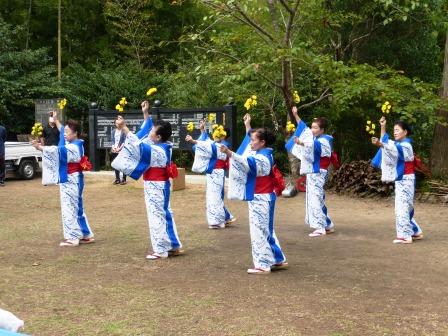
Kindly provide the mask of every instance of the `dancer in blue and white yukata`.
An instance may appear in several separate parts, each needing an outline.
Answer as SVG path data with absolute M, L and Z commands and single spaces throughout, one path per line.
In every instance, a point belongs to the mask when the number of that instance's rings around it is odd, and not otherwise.
M 400 244 L 408 244 L 413 242 L 413 240 L 419 240 L 423 238 L 422 230 L 415 220 L 413 203 L 415 188 L 415 176 L 414 153 L 410 138 L 411 130 L 408 124 L 402 121 L 398 121 L 394 123 L 394 137 L 395 141 L 389 139 L 389 135 L 386 132 L 386 119 L 384 116 L 380 119 L 381 131 L 381 140 L 373 136 L 372 143 L 381 148 L 371 163 L 376 167 L 381 168 L 382 174 L 382 181 L 387 182 L 395 181 L 395 212 L 397 237 L 393 241 L 393 243 Z
M 313 119 L 311 130 L 298 115 L 297 107 L 293 107 L 292 112 L 297 122 L 297 127 L 295 133 L 286 144 L 286 150 L 301 160 L 300 171 L 301 176 L 306 174 L 306 216 L 305 221 L 314 231 L 308 235 L 311 237 L 319 237 L 334 232 L 334 224 L 330 218 L 325 203 L 325 193 L 324 186 L 328 177 L 328 168 L 331 162 L 333 138 L 325 133 L 325 129 L 328 121 L 324 118 L 317 118 Z
M 207 182 L 206 193 L 206 215 L 209 229 L 221 229 L 232 224 L 236 219 L 227 209 L 224 204 L 224 196 L 225 170 L 228 169 L 228 159 L 227 155 L 219 151 L 221 145 L 228 147 L 230 146 L 226 140 L 230 134 L 229 130 L 223 128 L 223 126 L 215 125 L 215 129 L 212 135 L 214 140 L 212 141 L 205 129 L 205 123 L 203 119 L 200 122 L 201 135 L 196 141 L 189 135 L 186 136 L 186 141 L 194 144 L 193 149 L 195 155 L 192 171 L 198 173 L 206 173 Z
M 263 128 L 252 130 L 250 124 L 251 119 L 248 113 L 244 117 L 244 123 L 246 127 L 246 136 L 236 153 L 233 152 L 224 145 L 220 146 L 220 151 L 226 154 L 230 159 L 229 182 L 228 198 L 231 199 L 248 201 L 249 211 L 249 223 L 254 267 L 247 270 L 248 274 L 269 274 L 271 270 L 288 268 L 288 264 L 280 246 L 274 230 L 274 216 L 276 196 L 274 189 L 275 182 L 273 174 L 274 164 L 272 145 L 275 141 L 275 136 L 270 130 Z
M 176 226 L 170 204 L 170 177 L 177 177 L 177 170 L 171 161 L 172 151 L 172 144 L 168 141 L 172 134 L 172 128 L 170 123 L 162 120 L 157 120 L 153 123 L 152 119 L 149 115 L 149 103 L 145 100 L 142 104 L 142 109 L 144 116 L 144 122 L 138 132 L 133 135 L 125 125 L 122 130 L 126 135 L 124 147 L 112 163 L 112 167 L 137 180 L 143 175 L 145 200 L 151 241 L 153 250 L 145 257 L 150 260 L 154 260 L 182 254 L 181 243 L 178 237 Z
M 86 156 L 84 156 L 83 140 L 79 139 L 80 133 L 80 126 L 78 122 L 73 120 L 68 120 L 64 127 L 57 118 L 57 114 L 54 110 L 51 115 L 60 131 L 60 140 L 58 146 L 43 146 L 36 141 L 32 142 L 33 146 L 37 149 L 43 152 L 42 159 L 42 183 L 46 185 L 59 184 L 62 219 L 64 240 L 59 245 L 64 247 L 77 246 L 81 243 L 87 244 L 94 242 L 94 235 L 89 225 L 88 220 L 84 211 L 83 200 L 84 179 L 83 170 L 91 170 L 91 165 Z

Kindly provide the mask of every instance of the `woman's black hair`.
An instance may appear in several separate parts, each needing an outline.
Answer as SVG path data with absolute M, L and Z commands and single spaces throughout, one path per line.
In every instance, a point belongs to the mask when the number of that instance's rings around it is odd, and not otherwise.
M 81 131 L 79 122 L 71 119 L 66 122 L 66 126 L 68 126 L 72 131 L 73 132 L 79 137 L 81 136 Z
M 325 130 L 328 126 L 328 120 L 324 117 L 318 117 L 313 119 L 313 123 L 317 123 L 320 129 L 324 129 Z
M 155 134 L 160 136 L 162 142 L 166 142 L 171 137 L 172 133 L 172 127 L 170 123 L 161 119 L 159 119 L 154 122 L 154 127 L 156 127 L 155 132 Z
M 405 121 L 399 120 L 394 122 L 394 126 L 396 125 L 400 127 L 402 129 L 406 131 L 407 131 L 407 136 L 410 136 L 412 134 L 412 130 L 410 126 Z
M 257 137 L 261 142 L 261 140 L 265 141 L 265 147 L 270 147 L 273 145 L 274 145 L 276 138 L 273 132 L 269 129 L 264 127 L 265 128 L 259 128 L 252 131 L 252 133 L 255 133 Z

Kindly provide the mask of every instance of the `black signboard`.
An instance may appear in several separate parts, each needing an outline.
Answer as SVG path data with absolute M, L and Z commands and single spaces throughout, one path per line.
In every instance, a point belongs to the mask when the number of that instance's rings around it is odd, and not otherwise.
M 111 148 L 113 140 L 111 137 L 112 135 L 112 131 L 115 127 L 114 123 L 117 117 L 117 113 L 111 113 L 105 114 L 98 114 L 96 117 L 96 147 L 99 149 L 104 149 Z M 143 117 L 140 112 L 139 114 L 131 113 L 123 113 L 122 115 L 126 122 L 127 127 L 134 133 L 138 130 L 143 121 Z
M 162 108 L 155 106 L 151 108 L 151 114 L 154 119 L 162 119 L 171 122 L 173 132 L 170 140 L 173 144 L 173 149 L 191 149 L 191 144 L 185 142 L 185 136 L 188 134 L 187 129 L 188 122 L 192 122 L 197 126 L 200 119 L 204 118 L 207 120 L 212 113 L 215 118 L 215 122 L 229 128 L 231 132 L 230 144 L 235 143 L 236 135 L 234 131 L 236 128 L 236 106 L 232 104 L 221 107 L 176 109 Z M 89 112 L 89 131 L 90 159 L 93 164 L 95 170 L 99 170 L 100 164 L 98 157 L 98 150 L 111 148 L 112 144 L 111 133 L 114 128 L 114 122 L 118 114 L 116 111 L 98 109 L 94 102 Z M 141 111 L 133 110 L 121 114 L 124 118 L 129 129 L 134 132 L 138 130 L 143 121 L 143 116 Z M 200 131 L 197 129 L 189 133 L 196 139 L 199 135 Z M 210 132 L 212 123 L 208 122 L 207 126 Z

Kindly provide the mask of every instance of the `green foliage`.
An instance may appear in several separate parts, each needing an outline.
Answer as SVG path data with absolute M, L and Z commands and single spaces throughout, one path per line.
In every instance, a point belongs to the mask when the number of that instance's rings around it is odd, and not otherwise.
M 12 1 L 0 0 L 0 58 L 0 120 L 15 132 L 28 131 L 33 122 L 33 98 L 67 97 L 67 116 L 86 120 L 89 103 L 95 101 L 105 108 L 112 110 L 122 96 L 130 102 L 127 108 L 139 108 L 148 87 L 158 87 L 158 93 L 150 99 L 161 99 L 164 106 L 175 107 L 223 106 L 231 96 L 238 108 L 238 137 L 243 137 L 242 115 L 247 112 L 243 106 L 246 99 L 254 94 L 258 96 L 258 104 L 251 112 L 254 126 L 266 126 L 274 128 L 277 134 L 277 158 L 287 171 L 284 149 L 284 127 L 288 118 L 287 98 L 296 89 L 301 97 L 300 114 L 306 122 L 317 116 L 326 116 L 331 122 L 329 132 L 335 135 L 337 149 L 345 160 L 369 158 L 374 151 L 364 128 L 367 119 L 374 121 L 381 117 L 380 106 L 386 99 L 394 106 L 388 120 L 405 119 L 414 126 L 414 145 L 420 154 L 427 155 L 435 120 L 434 113 L 440 104 L 437 92 L 441 77 L 443 34 L 447 29 L 446 0 L 366 0 L 302 1 L 292 26 L 290 43 L 285 42 L 288 12 L 280 2 L 269 3 L 264 0 L 126 0 L 84 1 L 62 0 L 62 45 L 63 75 L 60 83 L 55 81 L 57 22 L 57 0 Z M 243 14 L 252 20 L 253 25 L 240 23 Z M 283 86 L 286 72 L 291 81 Z M 295 1 L 284 1 L 291 7 Z
M 57 86 L 53 80 L 54 68 L 48 65 L 49 61 L 46 50 L 42 48 L 35 50 L 22 50 L 20 47 L 20 37 L 23 31 L 23 27 L 18 26 L 14 28 L 10 25 L 5 23 L 0 16 L 0 120 L 7 128 L 10 133 L 18 132 L 29 131 L 34 121 L 34 112 L 33 99 L 39 98 L 43 95 L 52 97 L 57 90 Z

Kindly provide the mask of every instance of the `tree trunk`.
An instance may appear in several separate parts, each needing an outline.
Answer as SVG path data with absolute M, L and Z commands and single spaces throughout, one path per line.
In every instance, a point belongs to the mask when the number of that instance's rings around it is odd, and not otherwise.
M 27 21 L 26 27 L 27 27 L 26 37 L 26 41 L 25 50 L 28 50 L 29 47 L 30 33 L 31 16 L 32 12 L 32 0 L 29 0 L 28 12 Z
M 431 152 L 431 171 L 434 176 L 443 177 L 448 177 L 448 127 L 436 122 Z M 448 111 L 447 107 L 448 99 L 448 29 L 446 35 L 444 65 L 442 85 L 441 95 L 443 100 L 443 104 L 436 115 L 442 118 L 444 123 L 448 122 Z
M 294 104 L 292 93 L 292 86 L 291 69 L 291 65 L 289 61 L 283 58 L 282 63 L 282 85 L 281 83 L 283 98 L 284 96 L 285 105 L 291 119 L 291 120 L 295 120 L 292 114 L 292 108 Z

